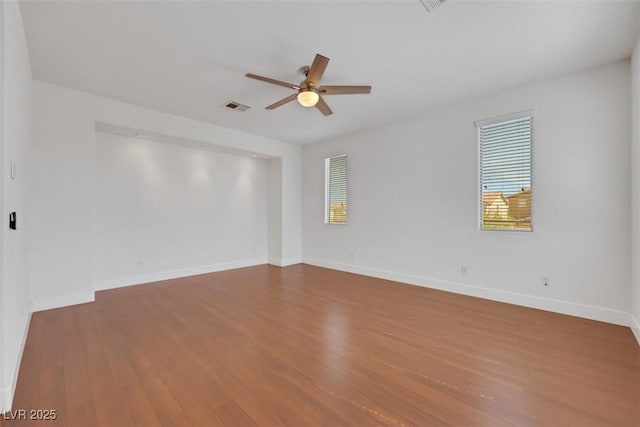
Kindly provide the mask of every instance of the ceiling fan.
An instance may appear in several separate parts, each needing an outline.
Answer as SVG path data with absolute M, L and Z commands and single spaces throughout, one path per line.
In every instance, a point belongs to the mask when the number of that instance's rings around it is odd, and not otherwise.
M 296 90 L 297 92 L 266 107 L 266 109 L 271 110 L 297 99 L 302 106 L 309 107 L 315 106 L 326 116 L 332 114 L 332 111 L 321 96 L 322 95 L 359 94 L 367 94 L 371 92 L 371 86 L 320 86 L 320 81 L 330 59 L 317 53 L 311 66 L 302 67 L 300 71 L 305 75 L 305 79 L 298 85 L 249 73 L 244 76 Z

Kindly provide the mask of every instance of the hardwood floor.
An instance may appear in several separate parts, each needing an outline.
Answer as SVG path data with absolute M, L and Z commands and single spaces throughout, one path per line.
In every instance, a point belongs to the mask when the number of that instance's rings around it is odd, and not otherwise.
M 33 315 L 18 382 L 14 410 L 56 409 L 55 421 L 2 421 L 3 425 L 81 426 L 204 425 L 250 426 L 255 425 L 363 425 L 457 425 L 640 426 L 640 349 L 628 328 L 309 266 L 299 265 L 283 268 L 260 266 L 99 292 L 94 303 L 37 313 Z

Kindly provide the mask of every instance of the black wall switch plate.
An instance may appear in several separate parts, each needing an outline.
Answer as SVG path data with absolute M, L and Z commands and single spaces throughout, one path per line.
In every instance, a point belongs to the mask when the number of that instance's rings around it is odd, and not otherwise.
M 11 212 L 9 218 L 9 225 L 10 229 L 16 230 L 16 212 Z

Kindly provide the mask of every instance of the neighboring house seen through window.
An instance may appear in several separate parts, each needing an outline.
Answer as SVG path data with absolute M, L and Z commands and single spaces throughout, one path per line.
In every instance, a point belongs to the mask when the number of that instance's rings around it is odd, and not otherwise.
M 335 157 L 325 158 L 325 223 L 330 224 L 347 224 L 347 155 L 341 155 Z
M 532 207 L 531 203 L 532 181 L 532 128 L 533 118 L 531 112 L 518 114 L 507 118 L 477 122 L 479 145 L 480 171 L 480 227 L 484 230 L 532 230 L 531 219 Z

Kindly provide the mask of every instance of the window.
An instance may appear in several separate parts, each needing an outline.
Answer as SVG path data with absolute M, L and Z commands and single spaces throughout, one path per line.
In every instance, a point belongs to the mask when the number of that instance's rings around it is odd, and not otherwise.
M 532 230 L 531 222 L 532 204 L 531 194 L 532 188 L 532 128 L 533 118 L 530 113 L 521 113 L 510 117 L 476 123 L 478 129 L 480 168 L 480 227 L 484 230 Z
M 325 223 L 330 224 L 347 224 L 347 155 L 341 155 L 335 157 L 325 158 Z

